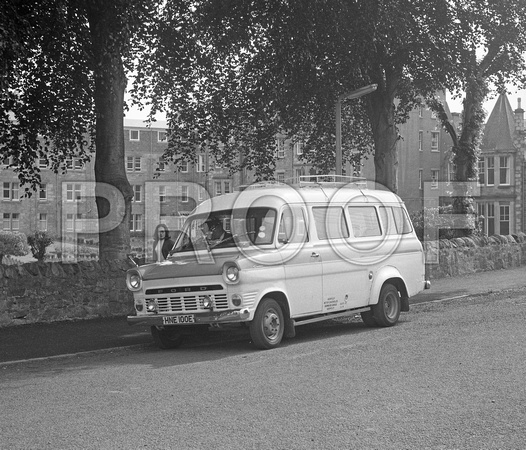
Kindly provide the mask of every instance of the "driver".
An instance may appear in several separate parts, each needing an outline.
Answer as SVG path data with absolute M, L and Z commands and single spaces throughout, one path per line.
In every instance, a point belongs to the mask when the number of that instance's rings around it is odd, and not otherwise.
M 223 227 L 221 220 L 216 217 L 210 217 L 204 222 L 202 226 L 202 230 L 205 235 L 209 245 L 212 247 L 216 247 L 221 246 L 221 244 L 228 241 L 232 238 L 232 234 L 228 233 Z

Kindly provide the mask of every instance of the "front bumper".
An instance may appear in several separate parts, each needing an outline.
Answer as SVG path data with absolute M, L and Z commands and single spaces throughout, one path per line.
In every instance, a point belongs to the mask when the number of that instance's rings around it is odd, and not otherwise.
M 203 324 L 239 323 L 247 321 L 250 317 L 250 313 L 248 309 L 244 308 L 239 310 L 226 310 L 218 312 L 207 312 L 191 313 L 194 317 L 195 322 L 188 324 L 179 324 L 174 326 L 185 326 Z M 171 317 L 179 315 L 187 315 L 185 314 L 154 314 L 150 315 L 134 315 L 126 317 L 129 325 L 133 325 L 138 324 L 145 325 L 164 326 L 163 317 Z

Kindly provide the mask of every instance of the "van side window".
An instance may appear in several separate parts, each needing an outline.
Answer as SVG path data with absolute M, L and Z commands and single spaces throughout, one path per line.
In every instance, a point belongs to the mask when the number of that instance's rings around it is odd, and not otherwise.
M 412 232 L 412 226 L 410 220 L 404 208 L 400 207 L 388 207 L 380 206 L 379 211 L 383 227 L 387 230 L 387 234 L 391 235 L 394 234 L 407 234 Z
M 382 234 L 375 206 L 350 206 L 348 209 L 353 233 L 355 237 L 362 237 L 379 236 Z
M 307 230 L 304 212 L 301 208 L 293 208 L 286 206 L 281 215 L 278 233 L 278 242 L 281 244 L 286 244 L 290 242 L 307 242 L 308 240 Z
M 343 211 L 343 207 L 313 207 L 312 209 L 317 235 L 320 240 L 334 239 L 349 238 L 349 231 Z

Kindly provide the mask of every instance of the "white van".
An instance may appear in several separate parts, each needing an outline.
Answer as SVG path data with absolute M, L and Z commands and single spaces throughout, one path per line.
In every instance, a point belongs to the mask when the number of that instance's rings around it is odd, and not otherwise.
M 131 268 L 127 273 L 127 286 L 133 293 L 136 314 L 128 317 L 129 324 L 149 324 L 155 342 L 162 348 L 174 348 L 180 345 L 184 335 L 203 328 L 239 324 L 248 326 L 253 344 L 259 349 L 268 349 L 278 346 L 284 337 L 294 337 L 296 326 L 319 321 L 360 314 L 365 325 L 389 327 L 396 324 L 402 311 L 409 311 L 409 298 L 430 285 L 425 279 L 424 252 L 414 232 L 407 212 L 400 198 L 391 192 L 364 188 L 361 182 L 340 183 L 324 182 L 315 179 L 296 186 L 282 184 L 256 185 L 236 193 L 215 197 L 200 204 L 188 218 L 167 261 Z

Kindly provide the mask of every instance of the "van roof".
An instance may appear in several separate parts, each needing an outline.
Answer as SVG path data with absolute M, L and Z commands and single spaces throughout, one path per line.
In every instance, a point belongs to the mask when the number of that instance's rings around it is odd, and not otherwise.
M 332 183 L 315 183 L 303 185 L 290 185 L 274 182 L 261 184 L 256 184 L 237 192 L 214 197 L 203 202 L 194 209 L 193 214 L 199 214 L 215 211 L 232 209 L 237 207 L 256 206 L 273 206 L 278 207 L 284 204 L 292 204 L 313 203 L 326 204 L 331 202 L 344 203 L 382 203 L 399 204 L 403 201 L 395 194 L 387 190 L 383 190 L 362 188 L 355 185 L 344 185 L 336 186 Z

